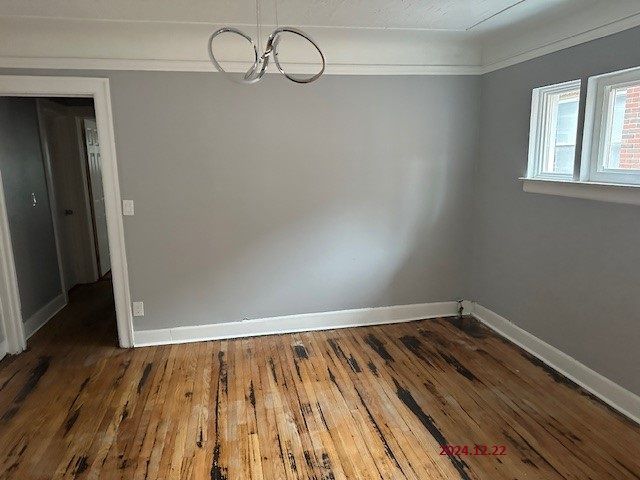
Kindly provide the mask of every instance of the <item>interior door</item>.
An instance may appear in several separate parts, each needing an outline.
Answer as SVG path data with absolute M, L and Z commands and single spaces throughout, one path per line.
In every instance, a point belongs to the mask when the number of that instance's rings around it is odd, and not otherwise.
M 93 266 L 90 255 L 89 222 L 85 207 L 86 202 L 83 187 L 82 165 L 80 161 L 77 136 L 74 119 L 57 114 L 44 107 L 43 113 L 51 157 L 52 178 L 55 190 L 59 229 L 66 288 L 70 289 L 77 284 L 90 282 L 95 280 L 91 272 Z
M 100 276 L 104 275 L 111 270 L 110 262 L 108 236 L 106 213 L 103 185 L 102 180 L 100 146 L 97 128 L 95 119 L 84 119 L 84 128 L 88 166 L 89 178 L 91 190 L 91 199 L 95 232 L 96 247 L 98 255 L 98 260 Z

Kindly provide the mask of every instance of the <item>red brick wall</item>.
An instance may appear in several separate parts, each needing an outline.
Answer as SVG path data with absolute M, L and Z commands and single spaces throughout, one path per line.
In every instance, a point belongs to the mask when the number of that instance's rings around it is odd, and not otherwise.
M 620 168 L 627 169 L 640 169 L 640 86 L 634 86 L 627 89 L 627 96 L 624 121 L 621 150 L 620 151 Z

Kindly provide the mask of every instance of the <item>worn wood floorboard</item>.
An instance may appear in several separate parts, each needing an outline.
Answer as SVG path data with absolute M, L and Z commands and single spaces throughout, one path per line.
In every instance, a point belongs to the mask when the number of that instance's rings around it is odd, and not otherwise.
M 124 350 L 116 348 L 115 316 L 108 280 L 73 291 L 70 305 L 32 338 L 27 352 L 0 361 L 0 479 L 318 479 L 464 479 L 558 479 L 573 480 L 640 479 L 640 428 L 471 319 L 439 319 L 381 326 Z M 442 455 L 442 445 L 459 447 Z

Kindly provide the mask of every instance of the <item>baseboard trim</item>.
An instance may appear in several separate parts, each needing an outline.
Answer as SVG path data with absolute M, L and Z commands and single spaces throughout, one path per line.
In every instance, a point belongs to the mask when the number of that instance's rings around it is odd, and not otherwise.
M 24 324 L 25 335 L 27 339 L 37 332 L 41 328 L 67 304 L 67 299 L 63 292 L 60 294 L 26 320 Z
M 353 327 L 405 322 L 429 318 L 456 315 L 458 303 L 454 301 L 429 303 L 357 309 L 283 316 L 224 323 L 150 330 L 134 331 L 134 343 L 135 347 L 172 344 L 245 337 Z
M 577 384 L 610 406 L 640 425 L 640 397 L 586 366 L 575 359 L 514 324 L 507 319 L 488 309 L 478 304 L 473 304 L 471 308 L 471 314 L 477 319 L 500 335 L 519 346 L 561 374 Z

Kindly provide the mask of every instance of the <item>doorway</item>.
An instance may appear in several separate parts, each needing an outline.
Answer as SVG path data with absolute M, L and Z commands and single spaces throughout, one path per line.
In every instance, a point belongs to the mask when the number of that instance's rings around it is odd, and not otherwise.
M 41 157 L 40 168 L 44 175 L 45 189 L 32 183 L 28 187 L 20 182 L 37 174 L 37 162 L 31 161 L 16 183 L 14 168 L 0 165 L 0 281 L 0 347 L 7 353 L 18 353 L 25 348 L 30 329 L 24 321 L 30 319 L 35 307 L 50 297 L 56 285 L 60 293 L 36 312 L 41 312 L 37 320 L 44 323 L 67 303 L 70 290 L 100 281 L 112 284 L 119 345 L 123 347 L 133 346 L 131 312 L 120 195 L 118 182 L 108 80 L 91 78 L 0 76 L 0 99 L 19 103 L 34 102 Z M 37 217 L 38 229 L 25 228 L 17 242 L 13 242 L 11 224 L 16 224 L 13 211 L 6 209 L 17 204 L 30 221 Z M 55 237 L 54 246 L 44 246 L 44 241 L 23 261 L 17 258 L 30 242 L 24 240 L 45 239 L 47 230 L 44 214 L 48 209 L 50 232 Z M 20 290 L 20 284 L 41 280 L 48 288 Z M 44 257 L 57 267 L 57 280 L 42 268 Z M 37 256 L 39 263 L 35 274 L 27 269 Z M 7 192 L 7 181 L 14 188 Z M 21 129 L 24 137 L 28 129 Z M 14 195 L 20 196 L 17 203 Z
M 110 273 L 110 260 L 102 175 L 100 144 L 95 118 L 95 112 L 92 98 L 64 98 L 36 99 L 39 127 L 53 223 L 59 250 L 59 261 L 63 286 L 66 292 L 81 284 L 92 283 Z

